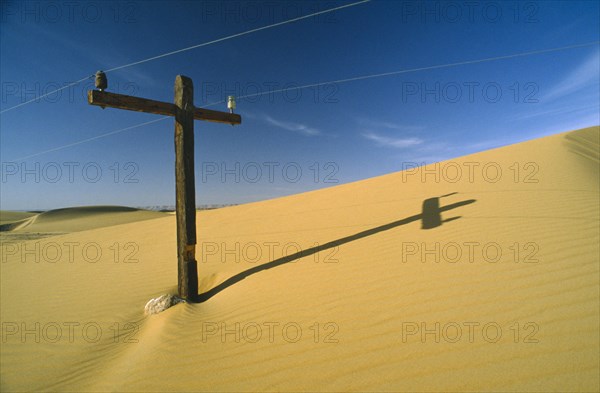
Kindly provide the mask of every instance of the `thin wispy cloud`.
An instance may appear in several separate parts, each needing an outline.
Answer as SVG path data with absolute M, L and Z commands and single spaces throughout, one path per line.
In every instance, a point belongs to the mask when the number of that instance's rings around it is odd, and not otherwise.
M 366 130 L 360 135 L 363 137 L 373 142 L 378 146 L 382 147 L 401 148 L 405 148 L 417 146 L 422 144 L 424 140 L 416 137 L 408 136 L 390 136 L 386 135 L 390 130 L 395 132 L 396 134 L 407 133 L 412 133 L 416 131 L 421 131 L 426 128 L 422 126 L 415 126 L 396 123 L 392 121 L 380 120 L 376 120 L 363 117 L 356 119 L 359 126 Z
M 385 129 L 403 131 L 411 132 L 424 130 L 426 128 L 422 126 L 416 126 L 406 125 L 390 122 L 392 121 L 379 121 L 362 118 L 358 119 L 358 123 L 362 126 L 366 128 L 373 129 Z
M 392 157 L 401 161 L 401 163 L 422 164 L 429 164 L 449 160 L 454 158 L 476 153 L 482 151 L 497 148 L 517 142 L 504 138 L 494 138 L 492 139 L 486 139 L 470 143 L 452 143 L 428 140 L 424 140 L 420 143 L 393 155 Z
M 396 138 L 380 135 L 370 131 L 369 131 L 362 134 L 363 137 L 367 139 L 375 142 L 378 146 L 387 147 L 400 148 L 404 148 L 416 146 L 421 144 L 424 140 L 417 138 L 413 137 L 407 138 Z
M 323 134 L 318 129 L 308 126 L 304 124 L 284 121 L 277 120 L 267 115 L 263 118 L 266 122 L 272 125 L 285 130 L 295 132 L 307 136 L 316 136 Z
M 579 66 L 572 71 L 552 88 L 549 92 L 544 95 L 543 100 L 548 101 L 563 97 L 580 91 L 587 87 L 588 88 L 598 83 L 600 67 L 600 52 L 596 51 L 582 62 Z
M 578 116 L 590 114 L 598 113 L 598 105 L 592 105 L 582 106 L 572 105 L 570 106 L 557 106 L 551 109 L 545 110 L 535 111 L 523 113 L 515 116 L 510 120 L 514 121 L 527 120 L 542 117 L 550 117 L 574 115 Z

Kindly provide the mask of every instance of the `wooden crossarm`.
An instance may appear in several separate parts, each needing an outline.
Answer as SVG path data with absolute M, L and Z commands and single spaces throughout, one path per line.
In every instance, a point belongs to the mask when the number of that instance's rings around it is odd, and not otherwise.
M 217 111 L 201 108 L 194 108 L 194 120 L 203 120 L 212 122 L 225 123 L 233 125 L 240 124 L 242 120 L 240 114 L 234 114 L 225 112 Z
M 162 102 L 148 99 L 113 93 L 104 91 L 94 90 L 90 90 L 88 93 L 88 104 L 104 107 L 109 107 L 134 111 L 164 115 L 175 116 L 177 109 L 176 104 Z
M 104 107 L 109 107 L 127 110 L 171 116 L 175 116 L 177 109 L 175 104 L 148 99 L 97 90 L 88 90 L 88 104 Z M 194 108 L 194 119 L 235 125 L 236 124 L 241 124 L 241 115 L 217 111 L 201 108 Z

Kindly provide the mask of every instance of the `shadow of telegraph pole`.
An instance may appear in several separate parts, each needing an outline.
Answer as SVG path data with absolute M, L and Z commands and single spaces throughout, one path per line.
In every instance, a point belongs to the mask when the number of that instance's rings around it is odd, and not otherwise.
M 456 192 L 438 197 L 426 199 L 423 203 L 422 213 L 415 215 L 396 221 L 369 229 L 304 250 L 298 252 L 246 270 L 235 275 L 213 288 L 205 292 L 194 297 L 191 301 L 198 303 L 204 302 L 222 291 L 247 277 L 262 271 L 285 264 L 310 255 L 385 231 L 420 220 L 422 221 L 422 229 L 432 229 L 440 226 L 445 222 L 453 221 L 461 217 L 457 216 L 442 221 L 440 213 L 477 202 L 473 199 L 465 200 L 444 206 L 440 207 L 440 198 L 448 197 L 457 194 Z

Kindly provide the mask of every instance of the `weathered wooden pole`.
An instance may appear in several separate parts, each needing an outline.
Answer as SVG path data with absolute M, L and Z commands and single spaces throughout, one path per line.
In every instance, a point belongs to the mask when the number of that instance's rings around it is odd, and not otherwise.
M 88 104 L 99 106 L 171 116 L 175 116 L 175 166 L 176 188 L 177 251 L 178 263 L 178 293 L 180 297 L 189 300 L 194 300 L 198 294 L 198 280 L 197 263 L 195 257 L 196 232 L 195 185 L 194 162 L 194 119 L 235 125 L 240 124 L 242 120 L 240 115 L 201 108 L 195 108 L 193 104 L 193 84 L 190 78 L 180 75 L 176 77 L 175 83 L 174 104 L 137 97 L 124 95 L 103 91 L 108 83 L 104 74 L 102 83 L 95 87 L 101 89 L 88 91 Z
M 175 98 L 174 102 L 177 107 L 175 118 L 175 171 L 176 193 L 177 243 L 178 269 L 178 292 L 180 297 L 187 299 L 198 294 L 197 262 L 195 258 L 196 230 L 195 185 L 194 158 L 194 116 L 193 93 L 193 83 L 191 79 L 178 74 L 175 81 Z

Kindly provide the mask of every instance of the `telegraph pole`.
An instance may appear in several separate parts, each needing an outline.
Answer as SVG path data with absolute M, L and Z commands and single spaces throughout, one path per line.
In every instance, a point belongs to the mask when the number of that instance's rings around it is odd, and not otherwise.
M 88 90 L 88 103 L 92 105 L 164 115 L 173 116 L 175 120 L 175 171 L 176 193 L 177 246 L 178 266 L 178 296 L 184 299 L 191 300 L 198 295 L 198 275 L 197 262 L 195 257 L 196 235 L 195 178 L 194 167 L 194 120 L 200 120 L 231 124 L 241 124 L 241 116 L 237 114 L 203 109 L 194 107 L 193 100 L 193 84 L 190 78 L 180 75 L 176 76 L 175 85 L 174 104 L 130 96 L 112 93 L 104 91 L 107 85 L 105 74 L 98 72 L 96 81 L 101 73 L 100 90 Z M 228 105 L 231 113 L 235 106 L 235 100 L 230 96 Z

